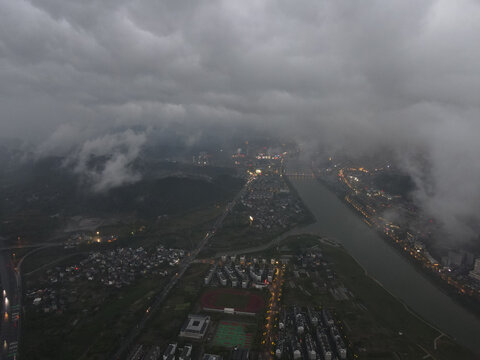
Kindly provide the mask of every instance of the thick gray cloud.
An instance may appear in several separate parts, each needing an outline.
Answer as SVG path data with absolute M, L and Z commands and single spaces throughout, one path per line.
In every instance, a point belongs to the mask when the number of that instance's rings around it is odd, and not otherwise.
M 133 162 L 138 156 L 142 147 L 146 141 L 146 137 L 144 133 L 137 134 L 130 130 L 128 130 L 122 133 L 110 134 L 87 141 L 82 145 L 77 153 L 67 158 L 67 161 L 73 162 L 74 171 L 86 177 L 86 180 L 91 183 L 94 191 L 102 191 L 114 187 L 135 182 L 140 180 L 140 174 L 136 172 L 132 168 Z M 91 163 L 100 158 L 102 159 L 101 167 Z
M 476 137 L 480 132 L 480 48 L 477 44 L 480 33 L 480 4 L 473 0 L 388 1 L 378 0 L 355 2 L 345 0 L 307 1 L 267 0 L 224 1 L 220 0 L 197 1 L 0 0 L 0 130 L 2 134 L 26 137 L 40 142 L 39 154 L 66 151 L 104 136 L 118 136 L 118 140 L 132 138 L 124 135 L 125 128 L 142 126 L 149 132 L 180 124 L 185 129 L 191 124 L 251 125 L 312 141 L 319 141 L 333 148 L 347 145 L 357 151 L 368 151 L 375 147 L 391 146 L 418 182 L 418 198 L 428 210 L 434 213 L 454 230 L 472 213 L 479 213 L 480 147 Z M 424 169 L 414 161 L 419 151 L 429 160 L 429 181 L 425 183 Z

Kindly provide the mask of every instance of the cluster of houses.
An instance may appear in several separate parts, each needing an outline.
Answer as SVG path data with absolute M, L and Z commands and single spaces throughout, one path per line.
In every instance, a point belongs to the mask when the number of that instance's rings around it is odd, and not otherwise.
M 275 356 L 279 359 L 307 359 L 311 360 L 322 359 L 326 360 L 347 359 L 347 349 L 344 338 L 341 334 L 330 311 L 326 309 L 317 310 L 310 308 L 301 308 L 297 306 L 282 309 L 278 322 L 278 337 L 275 342 Z
M 301 221 L 305 215 L 305 211 L 298 197 L 291 193 L 283 178 L 278 175 L 272 175 L 270 176 L 259 176 L 251 185 L 249 190 L 242 199 L 241 203 L 247 210 L 252 227 L 258 230 L 263 231 L 279 230 L 288 228 L 293 223 L 297 223 Z
M 120 248 L 112 250 L 90 252 L 87 257 L 76 264 L 63 267 L 59 266 L 46 270 L 45 274 L 48 285 L 30 292 L 26 297 L 31 299 L 33 305 L 40 307 L 46 312 L 55 311 L 64 309 L 69 301 L 60 295 L 65 289 L 65 283 L 74 283 L 78 281 L 96 281 L 108 287 L 121 288 L 132 283 L 137 279 L 143 277 L 168 275 L 168 268 L 177 266 L 185 255 L 185 251 L 181 249 L 170 249 L 160 246 L 149 250 L 142 248 Z M 74 292 L 70 291 L 70 297 Z
M 154 275 L 167 275 L 167 266 L 177 266 L 185 254 L 184 250 L 178 249 L 167 249 L 162 246 L 158 246 L 153 250 L 148 251 L 142 247 L 136 248 L 119 248 L 114 250 L 102 252 L 91 252 L 87 259 L 81 261 L 78 267 L 75 267 L 76 271 L 80 273 L 82 278 L 92 281 L 96 279 L 105 285 L 120 288 L 123 286 L 131 284 L 136 278 Z
M 204 279 L 204 285 L 221 286 L 228 286 L 238 288 L 246 288 L 251 287 L 261 289 L 269 285 L 272 281 L 274 276 L 276 259 L 272 259 L 268 260 L 264 258 L 248 258 L 245 256 L 233 256 L 227 257 L 225 254 L 221 259 L 211 267 Z

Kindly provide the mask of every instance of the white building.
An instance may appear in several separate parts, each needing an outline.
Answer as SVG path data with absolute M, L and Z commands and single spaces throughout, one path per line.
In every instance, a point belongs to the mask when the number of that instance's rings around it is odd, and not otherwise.
M 477 258 L 475 261 L 474 265 L 474 269 L 469 273 L 470 277 L 471 277 L 479 281 L 480 281 L 480 258 Z
M 203 338 L 208 328 L 210 321 L 210 317 L 202 315 L 194 315 L 190 314 L 185 322 L 182 327 L 179 335 L 180 337 L 194 339 L 199 340 Z

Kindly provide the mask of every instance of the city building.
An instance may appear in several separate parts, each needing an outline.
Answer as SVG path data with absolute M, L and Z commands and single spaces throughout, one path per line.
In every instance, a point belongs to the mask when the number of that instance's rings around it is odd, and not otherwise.
M 480 281 L 480 258 L 477 258 L 475 261 L 474 265 L 474 269 L 469 273 L 470 277 L 471 277 L 479 281 Z
M 216 265 L 214 265 L 210 270 L 208 274 L 205 276 L 204 281 L 205 285 L 209 285 L 213 277 L 216 270 Z
M 190 314 L 187 319 L 184 323 L 181 329 L 179 336 L 185 338 L 197 340 L 201 340 L 205 335 L 209 325 L 210 321 L 210 317 L 203 315 L 194 315 Z
M 167 360 L 174 359 L 175 357 L 175 353 L 177 348 L 177 344 L 176 343 L 172 343 L 168 345 L 163 355 L 163 360 Z
M 192 349 L 192 345 L 188 344 L 186 344 L 183 349 L 180 355 L 179 356 L 179 360 L 189 360 L 191 357 Z

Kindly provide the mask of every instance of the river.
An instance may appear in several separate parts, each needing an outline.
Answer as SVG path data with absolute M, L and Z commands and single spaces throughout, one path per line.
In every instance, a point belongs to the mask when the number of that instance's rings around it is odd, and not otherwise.
M 480 321 L 472 314 L 459 305 L 434 285 L 406 259 L 375 232 L 366 225 L 354 212 L 326 187 L 315 179 L 296 179 L 291 176 L 290 180 L 305 204 L 316 218 L 316 222 L 302 229 L 301 231 L 315 233 L 332 238 L 340 242 L 349 253 L 365 268 L 369 275 L 379 281 L 385 289 L 400 299 L 414 311 L 438 329 L 456 339 L 458 343 L 469 348 L 476 353 L 480 353 Z

